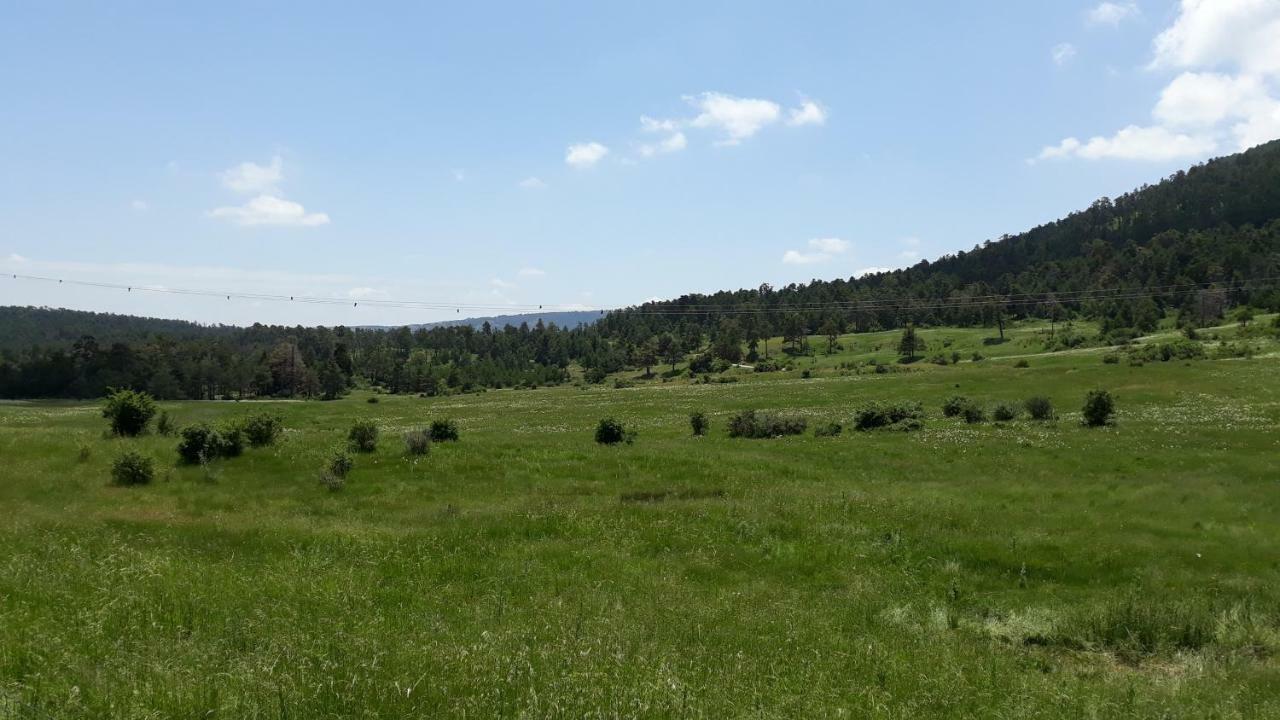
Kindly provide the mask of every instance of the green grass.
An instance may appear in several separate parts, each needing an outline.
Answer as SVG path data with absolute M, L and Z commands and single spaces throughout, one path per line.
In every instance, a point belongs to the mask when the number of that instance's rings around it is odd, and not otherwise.
M 485 717 L 1259 718 L 1280 716 L 1280 365 L 1272 340 L 1253 359 L 1105 365 L 1100 349 L 1037 356 L 1030 326 L 1012 329 L 1009 344 L 983 346 L 984 330 L 926 330 L 928 341 L 992 348 L 986 361 L 941 367 L 925 363 L 882 376 L 841 370 L 841 363 L 877 352 L 873 336 L 848 336 L 844 355 L 816 357 L 815 375 L 743 372 L 733 385 L 651 380 L 627 389 L 568 387 L 435 398 L 354 395 L 335 403 L 163 403 L 179 424 L 222 420 L 268 405 L 286 418 L 280 442 L 206 467 L 177 466 L 174 437 L 106 438 L 96 404 L 36 403 L 0 406 L 0 717 L 192 718 Z M 749 407 L 846 425 L 841 436 L 738 441 L 725 435 L 728 417 Z M 1058 421 L 971 425 L 941 416 L 942 400 L 958 393 L 990 405 L 1046 394 L 1058 408 Z M 378 452 L 359 455 L 343 489 L 332 493 L 319 482 L 321 465 L 362 417 L 381 427 Z M 855 409 L 872 401 L 920 401 L 928 414 L 921 431 L 860 433 L 849 429 Z M 127 448 L 155 457 L 158 477 L 151 486 L 111 487 L 109 463 Z M 457 419 L 462 439 L 407 457 L 401 436 L 438 418 Z M 1113 427 L 1089 430 L 1078 423 L 1084 393 L 1099 386 L 1115 394 L 1120 412 Z M 606 415 L 639 432 L 633 445 L 598 446 L 592 433 Z M 687 416 L 697 409 L 709 414 L 710 435 L 692 438 Z

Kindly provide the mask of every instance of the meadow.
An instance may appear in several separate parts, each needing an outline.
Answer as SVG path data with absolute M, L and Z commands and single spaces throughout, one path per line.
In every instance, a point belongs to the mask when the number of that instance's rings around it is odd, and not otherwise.
M 1257 339 L 1250 357 L 1213 359 L 1212 346 L 1235 339 L 1238 328 L 1218 328 L 1206 360 L 1106 364 L 1107 347 L 1046 352 L 1046 325 L 1011 327 L 1008 343 L 988 344 L 991 329 L 926 329 L 929 344 L 963 356 L 958 364 L 916 363 L 874 373 L 865 361 L 893 362 L 898 333 L 842 336 L 839 353 L 795 359 L 791 372 L 729 371 L 732 382 L 651 379 L 425 398 L 357 392 L 333 402 L 174 402 L 161 405 L 181 425 L 270 409 L 284 416 L 285 433 L 277 444 L 203 466 L 178 465 L 173 437 L 110 438 L 97 403 L 19 402 L 0 405 L 0 717 L 233 718 L 439 717 L 1280 718 L 1280 352 L 1274 339 Z M 746 408 L 845 424 L 837 437 L 728 438 L 725 423 Z M 939 410 L 953 394 L 991 405 L 1047 395 L 1058 410 L 1057 420 L 968 424 Z M 317 479 L 325 459 L 356 419 L 372 419 L 381 430 L 377 452 L 359 453 L 343 489 L 331 492 Z M 927 414 L 922 430 L 855 432 L 847 426 L 856 409 L 874 401 L 921 402 Z M 110 485 L 109 464 L 126 448 L 155 457 L 159 476 L 149 486 Z M 417 457 L 405 455 L 403 434 L 441 417 L 457 421 L 462 437 Z M 1079 411 L 1087 390 L 1112 392 L 1119 412 L 1110 427 L 1083 428 Z M 610 415 L 636 431 L 635 443 L 604 446 L 592 441 L 596 423 Z M 710 432 L 693 438 L 688 415 L 707 412 Z

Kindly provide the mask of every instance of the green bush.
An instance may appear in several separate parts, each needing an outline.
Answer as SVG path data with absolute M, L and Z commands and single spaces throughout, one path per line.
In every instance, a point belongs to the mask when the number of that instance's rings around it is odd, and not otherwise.
M 457 422 L 450 419 L 434 420 L 430 426 L 430 439 L 435 442 L 459 441 L 459 432 Z
M 135 451 L 125 451 L 113 460 L 111 468 L 111 476 L 113 484 L 121 486 L 130 486 L 148 484 L 154 479 L 154 464 L 151 458 Z
M 378 404 L 380 401 L 377 396 L 371 396 L 365 401 L 369 404 Z
M 1055 416 L 1055 412 L 1052 403 L 1049 398 L 1042 396 L 1033 396 L 1027 400 L 1024 404 L 1026 410 L 1031 419 L 1039 421 L 1044 421 L 1053 420 Z
M 994 408 L 992 414 L 993 419 L 998 422 L 1006 422 L 1015 420 L 1018 417 L 1020 409 L 1015 405 L 1010 403 L 999 403 Z
M 345 481 L 349 473 L 353 469 L 354 461 L 350 454 L 343 448 L 339 447 L 334 449 L 327 458 L 320 474 L 321 483 L 331 491 L 341 490 L 345 485 Z
M 109 420 L 112 433 L 119 436 L 130 437 L 141 435 L 146 429 L 157 410 L 154 399 L 149 394 L 126 389 L 112 390 L 104 402 L 102 416 Z
M 705 412 L 699 411 L 690 414 L 690 424 L 694 437 L 702 436 L 706 434 L 709 428 L 709 420 Z
M 986 421 L 986 413 L 984 409 L 976 403 L 971 403 L 964 408 L 962 414 L 963 418 L 967 424 L 979 424 Z
M 796 417 L 780 416 L 770 413 L 758 413 L 754 410 L 745 410 L 730 418 L 728 429 L 730 437 L 760 439 L 803 434 L 807 428 L 807 422 L 804 418 Z
M 612 445 L 624 442 L 631 444 L 634 440 L 634 433 L 628 431 L 622 422 L 614 418 L 604 418 L 598 422 L 594 437 L 596 442 L 600 444 Z
M 876 403 L 860 409 L 856 412 L 854 425 L 856 430 L 863 431 L 882 429 L 910 431 L 920 429 L 923 425 L 923 409 L 919 403 Z
M 211 461 L 220 456 L 222 441 L 216 430 L 206 423 L 200 423 L 183 428 L 180 433 L 180 439 L 177 449 L 181 462 L 192 465 Z
M 241 424 L 249 444 L 254 447 L 262 447 L 271 445 L 279 438 L 283 431 L 283 420 L 280 415 L 267 412 L 262 412 L 246 417 Z
M 1029 367 L 1029 362 L 1025 359 L 1020 359 L 1014 364 L 1014 368 L 1020 369 L 1024 369 Z
M 176 434 L 177 429 L 170 415 L 167 411 L 161 411 L 157 420 L 157 433 L 162 436 L 170 437 Z
M 1091 391 L 1087 394 L 1082 411 L 1084 425 L 1091 427 L 1097 427 L 1107 425 L 1111 420 L 1115 411 L 1114 399 L 1108 391 L 1099 389 Z
M 406 453 L 409 455 L 418 456 L 425 455 L 429 453 L 431 441 L 430 435 L 428 431 L 419 429 L 408 431 L 405 436 Z
M 823 422 L 814 427 L 814 437 L 835 437 L 840 435 L 843 430 L 843 425 L 838 422 Z
M 376 452 L 379 430 L 375 422 L 371 420 L 356 420 L 348 432 L 348 443 L 356 452 Z
M 227 421 L 220 425 L 215 434 L 216 442 L 214 448 L 216 457 L 226 458 L 237 457 L 244 453 L 245 441 L 245 434 L 241 423 L 236 421 Z
M 970 400 L 963 396 L 953 396 L 944 401 L 942 408 L 944 416 L 949 418 L 961 416 L 965 408 L 971 404 Z

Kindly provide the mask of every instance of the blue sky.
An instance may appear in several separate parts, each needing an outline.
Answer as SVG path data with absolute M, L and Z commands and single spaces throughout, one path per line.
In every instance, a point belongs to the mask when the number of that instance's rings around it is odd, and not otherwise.
M 550 305 L 608 308 L 691 292 L 854 276 L 870 268 L 899 267 L 1034 226 L 1192 164 L 1280 135 L 1280 2 L 1273 0 L 1133 2 L 809 3 L 472 3 L 457 7 L 364 3 L 5 3 L 0 8 L 0 263 L 3 272 L 152 286 L 373 299 L 424 300 L 468 306 Z M 417 322 L 456 316 L 453 311 L 310 305 L 133 293 L 3 279 L 0 304 L 37 304 L 225 322 L 353 324 Z

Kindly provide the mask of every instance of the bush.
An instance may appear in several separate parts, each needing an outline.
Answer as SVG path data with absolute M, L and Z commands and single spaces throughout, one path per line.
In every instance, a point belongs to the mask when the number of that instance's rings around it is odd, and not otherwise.
M 142 434 L 156 413 L 156 405 L 152 396 L 144 392 L 139 392 L 127 389 L 112 390 L 105 401 L 101 415 L 109 420 L 112 433 L 119 436 L 132 437 Z
M 113 484 L 121 486 L 128 486 L 149 484 L 154 478 L 154 464 L 151 458 L 134 451 L 126 451 L 114 459 L 111 468 L 111 476 Z
M 244 419 L 241 426 L 250 445 L 254 447 L 262 447 L 271 445 L 279 438 L 283 430 L 283 421 L 280 415 L 266 412 L 262 412 L 250 416 Z
M 1019 415 L 1019 409 L 1016 405 L 1009 403 L 999 403 L 994 408 L 992 414 L 993 419 L 998 422 L 1014 421 Z
M 1024 369 L 1029 367 L 1029 362 L 1025 359 L 1020 359 L 1014 364 L 1014 368 L 1020 369 Z
M 593 367 L 586 370 L 584 374 L 584 378 L 588 383 L 595 384 L 603 383 L 608 374 L 603 368 L 597 367 Z
M 1134 346 L 1129 348 L 1128 352 L 1131 362 L 1167 362 L 1171 360 L 1185 360 L 1202 359 L 1206 357 L 1204 346 L 1199 342 L 1183 339 L 1174 341 Z
M 412 430 L 405 434 L 406 454 L 416 456 L 425 455 L 429 453 L 431 440 L 429 432 L 425 430 L 418 429 Z
M 922 427 L 923 409 L 919 403 L 904 403 L 900 404 L 884 403 L 876 403 L 858 410 L 855 415 L 855 429 L 861 431 L 880 429 L 905 430 L 915 430 Z
M 963 412 L 971 403 L 969 399 L 963 396 L 952 396 L 943 403 L 942 408 L 944 416 L 950 418 L 960 416 Z
M 438 442 L 459 441 L 459 431 L 456 421 L 449 419 L 443 420 L 436 420 L 431 423 L 429 434 L 432 441 Z
M 181 438 L 177 447 L 181 462 L 192 465 L 209 461 L 215 459 L 219 456 L 220 448 L 222 442 L 216 430 L 206 423 L 200 423 L 182 429 L 180 433 Z
M 841 435 L 843 428 L 843 424 L 836 422 L 825 422 L 815 426 L 814 433 L 814 437 L 835 437 Z
M 348 435 L 348 443 L 356 452 L 376 452 L 379 430 L 375 422 L 371 420 L 356 420 L 350 429 Z
M 807 422 L 804 418 L 780 416 L 770 413 L 758 413 L 753 410 L 744 410 L 731 418 L 729 422 L 729 436 L 736 438 L 752 438 L 757 439 L 779 437 L 789 435 L 798 435 L 804 433 L 807 427 Z
M 1042 396 L 1035 396 L 1028 399 L 1024 404 L 1026 410 L 1031 419 L 1039 421 L 1044 421 L 1053 420 L 1055 416 L 1055 412 L 1052 403 L 1049 398 Z
M 1114 401 L 1110 393 L 1105 390 L 1093 390 L 1087 394 L 1083 408 L 1083 421 L 1086 426 L 1093 427 L 1103 426 L 1109 423 L 1115 411 Z
M 1115 353 L 1106 353 L 1102 359 L 1104 364 L 1117 364 L 1120 362 L 1120 358 L 1119 354 Z
M 709 428 L 709 420 L 706 414 L 700 410 L 690 415 L 690 424 L 694 437 L 702 436 L 706 434 Z
M 381 400 L 376 396 L 371 396 L 365 401 L 369 404 L 378 404 Z
M 341 490 L 345 485 L 345 479 L 354 466 L 354 460 L 342 447 L 333 450 L 327 459 L 321 471 L 320 480 L 331 491 Z
M 963 418 L 967 424 L 979 424 L 986 421 L 986 414 L 984 409 L 979 405 L 975 403 L 971 403 L 964 408 L 962 414 Z
M 232 420 L 221 425 L 215 434 L 216 442 L 214 448 L 216 457 L 230 458 L 240 456 L 243 452 L 245 444 L 245 434 L 241 424 Z
M 715 359 L 710 353 L 697 354 L 690 360 L 689 367 L 689 371 L 696 374 L 702 374 L 711 372 L 714 369 Z
M 170 414 L 166 411 L 162 411 L 159 415 L 157 422 L 157 433 L 162 436 L 169 437 L 176 434 L 177 429 L 171 418 Z
M 612 445 L 624 442 L 631 444 L 634 440 L 634 433 L 628 431 L 622 422 L 612 418 L 606 418 L 599 421 L 595 434 L 595 441 L 600 444 Z

